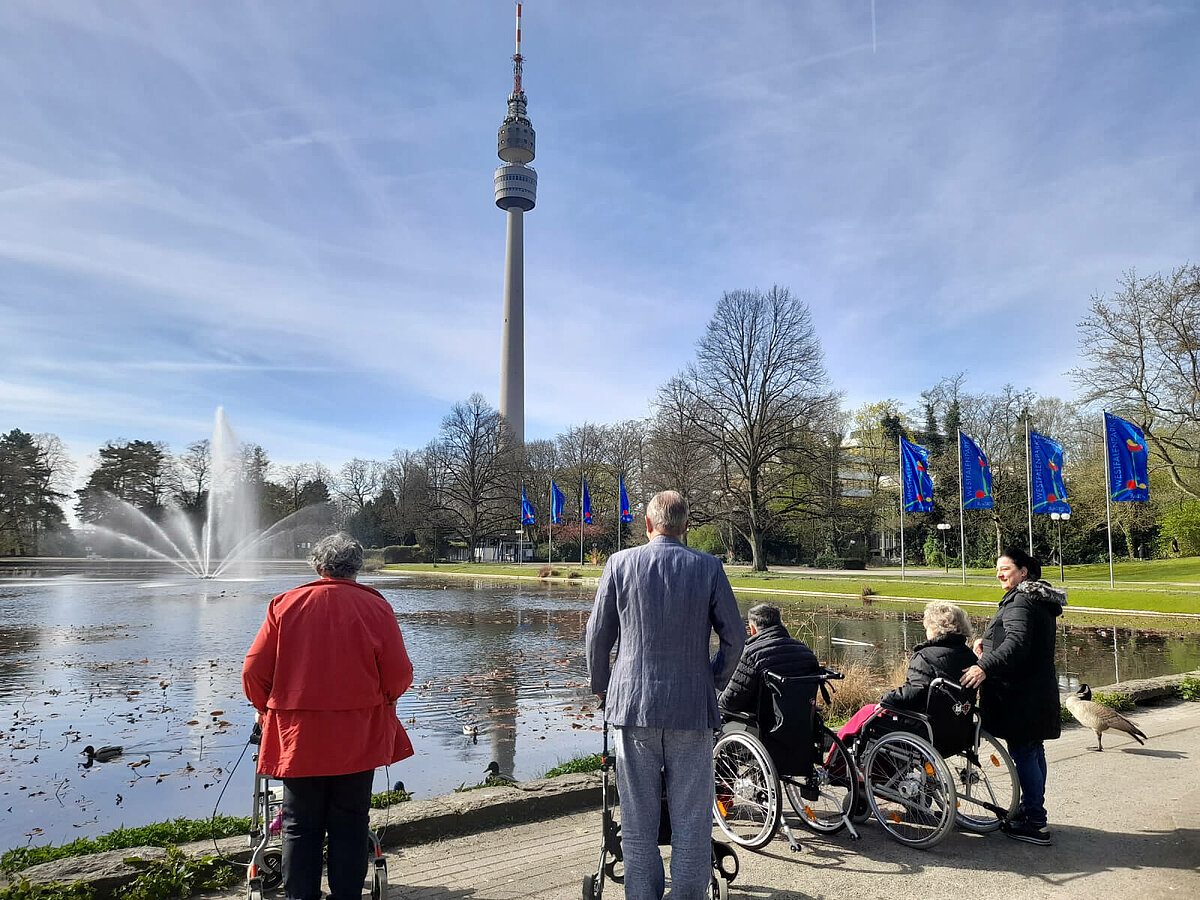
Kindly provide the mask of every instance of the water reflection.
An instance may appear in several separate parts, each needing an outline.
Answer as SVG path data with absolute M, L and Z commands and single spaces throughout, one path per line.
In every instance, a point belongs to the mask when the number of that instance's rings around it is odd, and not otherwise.
M 253 768 L 247 754 L 231 781 L 228 772 L 245 748 L 253 713 L 241 694 L 240 663 L 272 596 L 311 578 L 304 566 L 281 566 L 265 579 L 200 582 L 141 564 L 110 564 L 98 575 L 80 564 L 58 563 L 0 581 L 0 808 L 13 807 L 0 823 L 0 849 L 33 841 L 57 841 L 178 815 L 207 816 L 228 780 L 220 812 L 247 814 Z M 416 683 L 397 708 L 413 739 L 417 755 L 377 777 L 376 791 L 399 779 L 423 798 L 481 781 L 489 761 L 518 778 L 535 777 L 562 760 L 599 749 L 599 716 L 587 687 L 582 643 L 594 588 L 466 579 L 366 577 L 394 606 L 416 671 Z M 917 613 L 799 613 L 789 607 L 784 621 L 827 661 L 889 667 L 924 636 Z M 1121 630 L 1118 635 L 1121 675 L 1132 678 L 1200 667 L 1200 636 Z M 1112 629 L 1061 629 L 1059 644 L 1064 690 L 1083 680 L 1097 686 L 1112 681 Z M 83 770 L 80 749 L 87 744 L 125 746 L 124 757 Z

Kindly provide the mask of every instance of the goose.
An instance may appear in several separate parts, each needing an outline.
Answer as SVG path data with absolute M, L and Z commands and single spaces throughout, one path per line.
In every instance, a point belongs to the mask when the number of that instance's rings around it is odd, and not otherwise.
M 1086 727 L 1094 731 L 1097 737 L 1097 751 L 1102 751 L 1102 734 L 1109 729 L 1127 733 L 1141 744 L 1145 743 L 1146 735 L 1134 724 L 1115 710 L 1091 700 L 1092 692 L 1087 683 L 1082 683 L 1077 692 L 1066 699 L 1066 706 L 1076 720 Z
M 487 765 L 486 772 L 485 784 L 494 785 L 502 784 L 507 785 L 516 783 L 515 779 L 510 776 L 501 773 L 498 762 L 494 760 Z
M 469 737 L 477 737 L 479 730 L 478 724 L 473 723 L 469 723 L 462 726 L 462 734 Z
M 115 745 L 103 746 L 98 749 L 94 748 L 91 744 L 83 749 L 82 753 L 88 757 L 88 762 L 106 762 L 121 756 L 123 752 L 123 747 Z

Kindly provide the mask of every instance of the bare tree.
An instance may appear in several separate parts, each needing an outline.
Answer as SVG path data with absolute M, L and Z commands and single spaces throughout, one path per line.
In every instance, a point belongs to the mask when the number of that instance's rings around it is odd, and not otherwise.
M 334 486 L 336 495 L 348 509 L 351 515 L 362 512 L 367 503 L 379 492 L 380 466 L 378 461 L 354 458 L 342 465 Z
M 473 549 L 482 538 L 518 524 L 516 487 L 513 479 L 515 458 L 519 451 L 511 449 L 501 440 L 502 420 L 498 412 L 479 394 L 473 394 L 467 401 L 456 404 L 442 422 L 439 441 L 426 450 L 431 479 L 439 507 L 448 516 L 451 526 L 466 542 L 469 549 Z
M 751 547 L 753 569 L 766 570 L 762 539 L 780 515 L 796 511 L 806 500 L 797 465 L 815 449 L 805 443 L 804 436 L 823 426 L 836 406 L 836 397 L 829 389 L 823 354 L 807 305 L 792 296 L 787 289 L 776 285 L 767 291 L 739 291 L 724 293 L 698 346 L 696 362 L 687 369 L 686 382 L 696 403 L 696 423 L 718 455 L 723 493 L 735 524 Z
M 209 490 L 212 468 L 210 441 L 205 439 L 191 443 L 185 452 L 176 457 L 179 486 L 178 499 L 183 509 L 194 512 L 201 508 Z
M 1103 404 L 1112 411 L 1130 417 L 1143 427 L 1151 450 L 1177 490 L 1192 499 L 1200 499 L 1200 266 L 1182 266 L 1165 276 L 1158 274 L 1140 280 L 1132 270 L 1123 277 L 1113 297 L 1093 297 L 1091 314 L 1079 324 L 1081 351 L 1092 363 L 1071 372 L 1085 391 L 1084 400 Z
M 697 424 L 698 413 L 696 397 L 683 378 L 676 376 L 660 388 L 653 408 L 654 414 L 649 427 L 646 490 L 652 492 L 670 489 L 679 491 L 689 503 L 691 521 L 698 525 L 709 520 L 718 486 L 718 469 L 715 456 L 707 442 L 704 431 Z

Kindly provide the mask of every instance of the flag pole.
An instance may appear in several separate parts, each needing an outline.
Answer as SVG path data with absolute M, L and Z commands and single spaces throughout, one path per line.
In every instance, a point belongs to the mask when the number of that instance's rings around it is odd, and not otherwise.
M 520 565 L 522 561 L 524 518 L 524 501 L 525 497 L 523 484 L 522 483 L 521 494 L 521 500 L 519 516 L 518 520 L 519 524 L 517 556 L 517 564 Z
M 581 482 L 580 505 L 580 567 L 584 565 L 584 488 L 585 482 L 582 467 L 581 465 Z
M 965 500 L 965 488 L 961 438 L 963 433 L 958 429 L 958 456 L 960 480 L 959 504 L 960 510 L 960 539 L 962 571 L 962 583 L 966 585 L 965 530 L 965 516 L 964 512 Z
M 549 507 L 550 513 L 548 529 L 548 565 L 552 563 L 553 528 L 555 512 L 554 493 L 554 481 L 552 476 L 549 489 L 550 495 L 550 500 Z
M 900 542 L 902 569 L 902 581 L 905 581 L 906 571 L 905 548 L 904 539 L 904 497 L 905 487 L 903 479 L 903 458 L 902 445 L 903 437 L 898 435 L 898 448 L 900 472 Z
M 1110 578 L 1110 588 L 1115 588 L 1112 541 L 1111 504 L 1110 450 L 1108 444 L 1108 434 L 1107 423 L 1102 414 L 1102 428 L 1104 436 L 1104 465 L 1106 489 L 1106 508 L 1107 536 Z
M 616 546 L 618 553 L 621 549 L 622 513 L 620 497 L 620 488 L 623 483 L 623 474 L 619 473 L 619 488 L 617 508 L 617 542 Z
M 1025 420 L 1026 440 L 1027 468 L 1027 485 L 1028 517 L 1029 555 L 1034 556 L 1032 518 L 1032 474 L 1031 443 L 1028 412 L 1026 412 Z

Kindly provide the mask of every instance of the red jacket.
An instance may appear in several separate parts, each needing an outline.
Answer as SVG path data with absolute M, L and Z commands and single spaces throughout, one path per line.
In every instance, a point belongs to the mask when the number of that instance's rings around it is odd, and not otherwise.
M 265 620 L 247 654 L 243 669 L 243 687 L 246 695 L 263 717 L 258 771 L 276 778 L 350 774 L 396 762 L 413 754 L 411 743 L 395 712 L 395 701 L 412 685 L 413 671 L 392 606 L 377 591 L 349 580 L 324 578 L 281 594 L 271 601 Z

